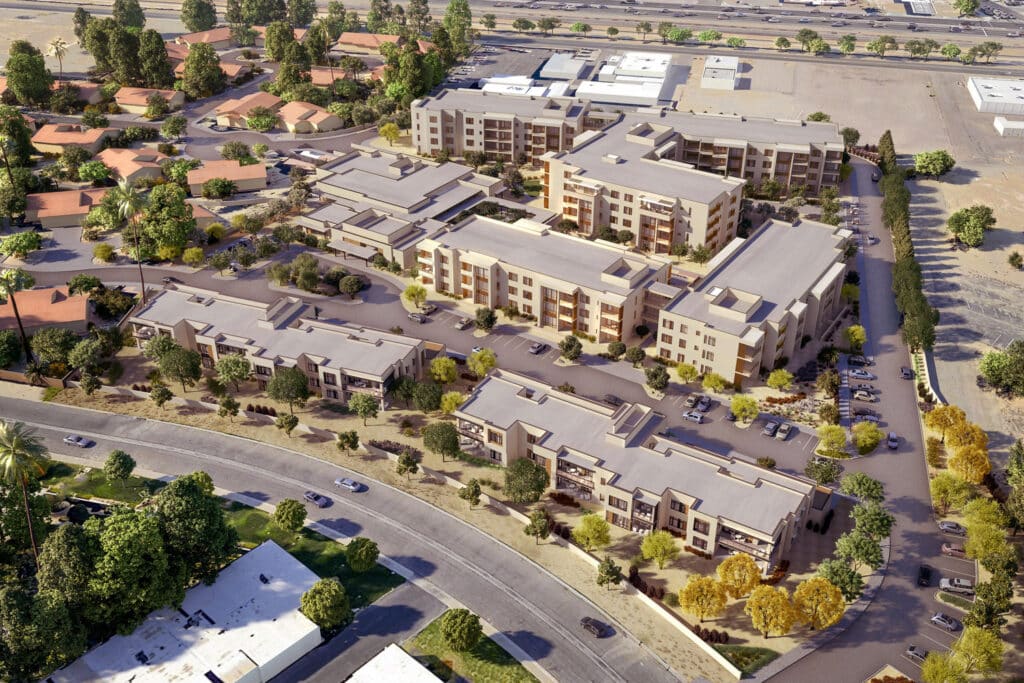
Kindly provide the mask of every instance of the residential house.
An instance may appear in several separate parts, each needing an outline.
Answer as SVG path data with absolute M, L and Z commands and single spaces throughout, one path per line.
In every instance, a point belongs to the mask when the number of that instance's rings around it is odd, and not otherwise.
M 114 96 L 115 101 L 122 110 L 128 113 L 142 115 L 147 111 L 149 98 L 155 94 L 159 94 L 167 101 L 170 111 L 176 111 L 185 105 L 185 95 L 184 91 L 166 90 L 149 88 L 121 87 Z
M 187 175 L 187 184 L 192 195 L 196 197 L 201 196 L 203 183 L 215 178 L 222 178 L 234 182 L 237 192 L 259 191 L 267 186 L 267 175 L 266 166 L 262 163 L 243 165 L 238 160 L 207 160 L 198 168 L 189 171 Z
M 180 45 L 189 46 L 200 43 L 205 43 L 211 45 L 215 50 L 220 51 L 230 49 L 233 45 L 233 40 L 231 36 L 231 28 L 228 26 L 223 26 L 203 31 L 179 35 L 174 41 Z
M 201 354 L 204 366 L 211 367 L 226 354 L 241 354 L 251 362 L 255 378 L 261 390 L 280 368 L 295 367 L 307 375 L 311 392 L 323 398 L 346 403 L 354 393 L 368 394 L 384 404 L 387 391 L 398 377 L 421 377 L 430 360 L 429 347 L 438 352 L 444 348 L 410 337 L 349 324 L 318 319 L 316 308 L 295 297 L 284 297 L 273 303 L 262 303 L 235 298 L 215 292 L 179 285 L 176 289 L 160 292 L 128 319 L 140 344 L 158 334 L 170 335 L 180 344 Z
M 26 195 L 25 221 L 32 223 L 39 223 L 44 229 L 80 226 L 92 207 L 98 205 L 109 190 L 104 188 L 101 189 L 80 189 Z
M 360 54 L 379 55 L 381 46 L 385 44 L 401 45 L 402 38 L 396 35 L 354 32 L 345 32 L 341 33 L 334 46 L 335 50 L 350 54 Z
M 343 128 L 343 121 L 336 115 L 317 105 L 305 102 L 293 101 L 283 106 L 278 112 L 280 120 L 289 132 L 296 134 L 307 134 L 327 132 Z
M 546 469 L 553 489 L 598 506 L 609 523 L 642 534 L 665 529 L 682 539 L 684 546 L 716 557 L 740 551 L 749 554 L 766 574 L 789 554 L 809 519 L 821 520 L 833 503 L 830 491 L 807 480 L 754 465 L 751 457 L 738 454 L 725 456 L 660 436 L 662 417 L 647 405 L 628 403 L 613 407 L 570 393 L 564 393 L 527 376 L 495 369 L 478 385 L 454 415 L 464 451 L 506 466 L 525 457 Z
M 144 179 L 149 180 L 154 180 L 162 176 L 161 162 L 168 157 L 152 149 L 144 148 L 109 148 L 96 155 L 95 160 L 100 161 L 111 170 L 113 179 L 123 179 L 130 183 L 134 184 Z
M 67 328 L 78 334 L 85 334 L 89 320 L 88 296 L 79 294 L 71 295 L 67 286 L 59 286 L 26 290 L 16 293 L 16 302 L 21 323 L 27 335 L 32 335 L 41 330 L 54 327 Z M 0 306 L 0 329 L 18 331 L 17 322 L 10 300 L 5 300 Z
M 68 85 L 77 89 L 77 97 L 78 101 L 93 105 L 101 103 L 103 100 L 102 85 L 88 81 L 80 80 L 64 81 L 60 83 L 55 81 L 52 88 L 55 90 L 62 85 Z
M 255 47 L 265 47 L 266 26 L 253 26 L 252 28 L 256 34 Z M 294 28 L 293 33 L 295 41 L 302 43 L 309 29 L 301 28 Z
M 117 128 L 95 128 L 83 129 L 81 125 L 62 123 L 41 125 L 32 138 L 33 146 L 40 152 L 44 154 L 60 155 L 64 152 L 65 148 L 72 145 L 84 148 L 92 154 L 96 154 L 101 150 L 108 139 L 113 139 L 119 136 L 120 132 Z
M 701 374 L 713 372 L 740 384 L 793 358 L 808 339 L 821 338 L 833 325 L 844 308 L 841 291 L 846 272 L 846 253 L 851 231 L 807 220 L 791 224 L 771 219 L 750 237 L 733 241 L 708 264 L 706 275 L 695 281 L 661 311 L 657 332 L 657 355 L 669 361 L 694 365 Z
M 219 66 L 227 78 L 229 83 L 237 85 L 244 81 L 252 72 L 253 67 L 251 62 L 225 61 L 220 61 Z M 183 77 L 185 69 L 184 61 L 175 64 L 174 71 L 175 77 L 179 78 Z
M 647 258 L 622 246 L 588 241 L 556 232 L 546 225 L 525 219 L 510 224 L 493 218 L 471 216 L 426 238 L 418 244 L 417 267 L 421 283 L 437 292 L 456 296 L 490 308 L 514 307 L 534 320 L 536 326 L 564 333 L 580 333 L 595 337 L 599 343 L 636 339 L 636 326 L 657 321 L 644 319 L 646 291 L 654 283 L 667 283 L 671 274 L 670 260 L 662 258 Z
M 253 109 L 261 107 L 277 112 L 285 102 L 280 98 L 270 93 L 257 91 L 244 97 L 225 101 L 214 110 L 217 124 L 225 127 L 238 128 L 247 128 L 246 121 Z

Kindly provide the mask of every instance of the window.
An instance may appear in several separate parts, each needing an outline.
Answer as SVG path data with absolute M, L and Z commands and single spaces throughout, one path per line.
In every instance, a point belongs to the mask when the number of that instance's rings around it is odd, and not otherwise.
M 625 194 L 623 198 L 625 202 L 631 202 L 635 199 L 634 198 L 632 194 Z
M 663 326 L 665 329 L 670 330 L 674 329 L 674 322 L 671 320 L 666 320 L 668 319 L 664 320 L 663 321 Z
M 662 343 L 669 344 L 673 343 L 673 338 L 670 334 L 664 333 L 663 333 L 660 338 Z
M 710 531 L 710 526 L 708 522 L 701 520 L 694 520 L 693 528 L 694 532 L 702 534 L 706 534 Z
M 522 298 L 526 300 L 532 300 L 532 291 L 526 290 L 525 289 L 522 293 Z M 527 313 L 529 313 L 528 310 Z
M 510 286 L 508 288 L 508 293 L 511 297 L 517 295 L 518 291 L 516 287 Z
M 499 445 L 503 445 L 503 435 L 500 433 L 493 430 L 488 430 L 488 443 Z
M 470 125 L 474 124 L 474 118 L 466 118 L 465 122 Z
M 523 313 L 527 315 L 532 315 L 532 305 L 526 304 L 524 304 L 522 308 Z M 525 294 L 527 293 L 524 293 L 524 298 L 530 298 L 525 296 Z
M 707 543 L 704 539 L 696 538 L 696 537 L 691 539 L 692 543 L 693 543 L 694 547 L 700 550 L 707 550 Z
M 332 385 L 332 386 L 337 384 L 337 378 L 335 374 L 329 373 L 324 373 L 323 378 L 324 384 L 328 385 Z
M 714 362 L 714 352 L 709 351 L 705 350 L 702 354 L 702 358 L 705 360 Z
M 632 221 L 628 219 L 624 219 L 622 222 L 622 226 L 625 228 L 631 228 L 632 226 Z
M 668 521 L 668 526 L 681 531 L 685 529 L 684 521 L 680 519 L 675 517 L 669 516 Z
M 265 376 L 270 376 L 272 373 L 271 369 L 267 367 L 256 365 L 255 368 L 255 374 Z
M 610 195 L 612 199 L 619 199 L 620 195 L 619 191 L 615 190 L 611 191 Z
M 684 338 L 680 338 L 678 341 L 678 346 L 681 348 L 685 348 L 686 344 L 686 340 Z
M 307 361 L 306 367 L 308 372 L 317 372 L 318 366 L 319 365 L 315 362 L 311 361 Z
M 532 278 L 528 277 L 523 277 L 522 284 L 527 287 L 529 287 L 533 285 L 533 283 Z
M 627 505 L 626 501 L 617 498 L 613 496 L 609 495 L 608 499 L 608 503 L 611 507 L 623 510 L 627 510 Z
M 670 500 L 670 509 L 677 512 L 686 513 L 686 505 L 680 501 L 674 500 Z
M 704 344 L 711 347 L 715 347 L 716 343 L 716 338 L 710 335 L 705 334 L 703 340 Z
M 507 277 L 510 282 L 518 282 L 518 274 L 514 272 L 509 272 Z

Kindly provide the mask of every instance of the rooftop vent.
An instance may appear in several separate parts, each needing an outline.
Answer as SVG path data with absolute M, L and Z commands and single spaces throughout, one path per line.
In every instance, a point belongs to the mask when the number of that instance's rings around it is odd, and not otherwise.
M 259 574 L 259 581 L 263 584 L 269 584 L 270 582 L 269 580 L 263 573 Z
M 602 160 L 608 163 L 615 164 L 621 163 L 622 159 L 619 155 L 613 154 L 605 154 L 602 158 Z

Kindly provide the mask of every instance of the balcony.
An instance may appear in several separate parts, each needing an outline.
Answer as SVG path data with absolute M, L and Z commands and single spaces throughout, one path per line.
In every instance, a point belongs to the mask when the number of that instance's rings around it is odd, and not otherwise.
M 766 561 L 770 559 L 772 546 L 768 544 L 754 544 L 739 540 L 726 533 L 721 536 L 718 541 L 718 545 L 728 548 L 744 552 L 758 559 Z
M 560 461 L 557 470 L 557 475 L 575 483 L 591 488 L 593 487 L 593 471 L 580 467 L 567 464 Z
M 461 434 L 469 437 L 482 443 L 483 439 L 484 430 L 483 426 L 478 425 L 468 422 L 460 421 L 457 426 L 457 431 Z

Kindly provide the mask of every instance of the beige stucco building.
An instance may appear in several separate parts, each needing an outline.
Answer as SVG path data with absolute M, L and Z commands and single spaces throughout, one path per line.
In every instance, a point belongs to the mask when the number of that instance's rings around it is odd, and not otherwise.
M 835 321 L 843 307 L 841 291 L 846 271 L 845 253 L 851 231 L 807 220 L 792 224 L 770 220 L 747 239 L 737 239 L 710 262 L 706 273 L 661 311 L 657 332 L 657 355 L 672 362 L 693 364 L 701 374 L 716 372 L 730 381 L 742 383 L 794 356 L 804 337 L 817 338 Z

